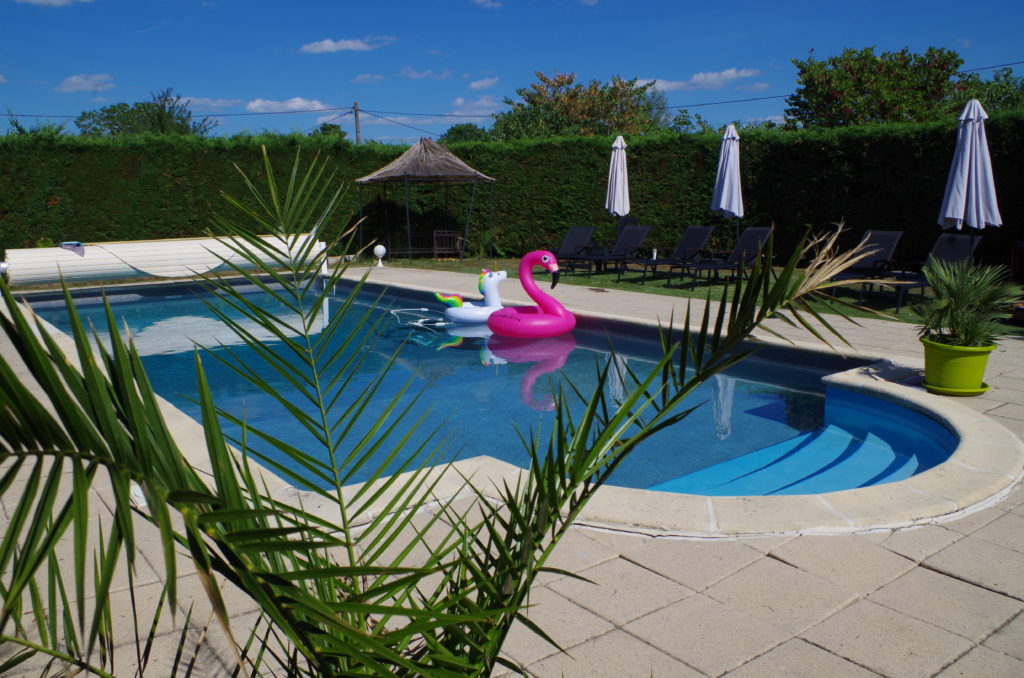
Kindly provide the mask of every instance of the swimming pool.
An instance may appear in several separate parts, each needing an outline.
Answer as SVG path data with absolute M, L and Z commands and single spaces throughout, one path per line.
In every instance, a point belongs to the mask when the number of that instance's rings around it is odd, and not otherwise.
M 710 495 L 755 495 L 816 493 L 897 481 L 943 462 L 956 446 L 956 436 L 929 418 L 880 400 L 821 385 L 822 375 L 857 365 L 828 355 L 794 360 L 794 353 L 772 348 L 712 379 L 690 398 L 688 405 L 704 402 L 687 420 L 646 442 L 613 474 L 612 483 L 624 487 Z M 645 373 L 657 358 L 660 349 L 652 329 L 582 319 L 579 328 L 571 334 L 527 344 L 407 328 L 388 317 L 367 365 L 366 380 L 350 388 L 363 389 L 396 348 L 402 347 L 397 365 L 385 381 L 381 398 L 397 392 L 409 378 L 426 389 L 410 416 L 431 414 L 452 437 L 455 457 L 486 455 L 524 467 L 528 461 L 516 433 L 552 423 L 552 388 L 571 385 L 585 393 L 597 386 L 596 369 L 613 360 L 607 349 L 609 338 L 617 349 L 607 393 L 613 401 L 622 397 L 624 369 Z M 191 339 L 208 346 L 226 343 L 213 351 L 243 350 L 230 344 L 234 336 L 213 319 L 194 286 L 150 285 L 107 289 L 116 313 L 128 324 L 157 392 L 195 419 L 199 409 L 191 400 L 195 390 Z M 218 405 L 260 427 L 271 428 L 286 420 L 270 398 L 246 389 L 246 384 L 217 361 L 204 360 Z M 39 314 L 62 329 L 67 327 L 61 301 L 39 294 L 31 300 Z M 95 291 L 75 294 L 81 312 L 100 326 L 101 303 Z M 393 308 L 428 307 L 435 302 L 411 293 L 388 298 Z M 318 443 L 296 429 L 283 429 L 279 435 L 303 450 L 315 449 Z M 373 294 L 359 302 L 368 307 Z

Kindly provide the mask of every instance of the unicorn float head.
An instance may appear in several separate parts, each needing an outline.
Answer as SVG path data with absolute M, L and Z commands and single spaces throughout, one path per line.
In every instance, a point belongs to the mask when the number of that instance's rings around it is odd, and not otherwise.
M 448 321 L 460 323 L 484 323 L 492 313 L 502 308 L 502 303 L 498 289 L 498 285 L 508 277 L 506 271 L 491 271 L 484 268 L 478 279 L 478 289 L 484 300 L 481 304 L 467 303 L 461 295 L 453 294 L 435 293 L 435 298 L 449 307 L 445 309 L 444 316 Z

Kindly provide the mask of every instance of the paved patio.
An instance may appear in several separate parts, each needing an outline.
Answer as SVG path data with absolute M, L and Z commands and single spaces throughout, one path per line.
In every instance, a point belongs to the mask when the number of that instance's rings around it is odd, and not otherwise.
M 740 526 L 707 538 L 687 530 L 656 529 L 652 520 L 574 527 L 557 549 L 552 566 L 578 573 L 595 583 L 554 576 L 544 576 L 533 591 L 531 616 L 567 650 L 562 654 L 521 627 L 512 632 L 504 652 L 537 676 L 815 676 L 975 676 L 988 678 L 1024 676 L 1024 491 L 1018 486 L 1020 465 L 994 496 L 913 521 L 913 527 L 864 529 L 862 524 L 848 524 L 825 535 L 812 511 L 799 526 L 791 515 L 780 529 L 765 529 L 766 504 L 748 503 L 749 531 Z M 958 400 L 956 407 L 973 409 L 974 422 L 1013 441 L 1004 447 L 1019 450 L 1024 429 L 1024 340 L 1004 340 L 991 359 L 986 379 L 994 388 L 982 397 Z M 651 322 L 681 314 L 683 299 L 564 285 L 555 294 L 574 311 Z M 912 370 L 920 363 L 920 349 L 912 326 L 871 319 L 859 327 L 843 324 L 843 332 L 860 354 L 893 359 Z M 371 270 L 370 281 L 434 290 L 469 291 L 476 285 L 472 276 L 385 267 Z M 146 562 L 136 578 L 136 595 L 143 597 L 159 590 L 156 570 Z M 199 665 L 200 675 L 229 675 L 230 667 L 211 650 Z M 228 604 L 240 626 L 253 619 L 249 601 L 231 598 Z M 512 280 L 501 288 L 506 302 L 526 302 Z M 183 577 L 182 588 L 203 598 L 193 575 Z M 178 637 L 169 623 L 160 647 L 171 647 Z M 213 631 L 209 647 L 224 649 Z M 944 401 L 916 390 L 914 397 Z M 169 666 L 170 657 L 159 657 L 158 665 Z

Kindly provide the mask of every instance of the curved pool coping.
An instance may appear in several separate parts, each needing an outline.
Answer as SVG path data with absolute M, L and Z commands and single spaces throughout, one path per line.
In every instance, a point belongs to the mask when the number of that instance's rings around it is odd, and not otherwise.
M 609 486 L 601 487 L 582 511 L 575 523 L 587 526 L 659 536 L 718 538 L 796 534 L 840 534 L 907 527 L 953 520 L 999 502 L 1024 476 L 1024 441 L 1003 426 L 951 398 L 927 393 L 922 386 L 924 360 L 899 362 L 877 357 L 876 362 L 823 377 L 827 385 L 873 396 L 929 416 L 951 430 L 960 442 L 947 461 L 910 478 L 892 483 L 812 495 L 758 496 L 702 496 Z M 479 457 L 454 464 L 460 474 L 488 484 L 522 473 L 521 469 L 489 457 Z M 789 342 L 764 333 L 751 336 L 756 342 L 819 354 L 831 353 L 864 359 L 872 356 L 852 349 L 802 341 Z M 590 310 L 577 316 L 656 327 L 658 321 Z M 368 286 L 395 287 L 419 292 L 432 291 L 429 287 L 391 281 L 387 283 L 367 282 Z

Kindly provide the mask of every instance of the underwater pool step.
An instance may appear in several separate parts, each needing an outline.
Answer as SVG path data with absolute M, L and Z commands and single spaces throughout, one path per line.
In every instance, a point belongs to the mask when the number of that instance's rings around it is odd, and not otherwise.
M 916 459 L 895 454 L 887 443 L 870 433 L 861 438 L 835 425 L 828 425 L 822 430 L 804 434 L 648 488 L 668 492 L 720 496 L 788 494 L 811 494 L 896 481 L 911 476 L 917 469 Z

